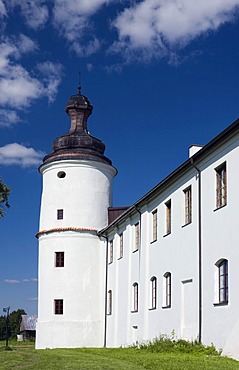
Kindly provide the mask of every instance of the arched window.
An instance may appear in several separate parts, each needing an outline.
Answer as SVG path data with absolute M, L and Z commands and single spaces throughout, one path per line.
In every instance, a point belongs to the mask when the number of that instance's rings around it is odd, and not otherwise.
M 135 282 L 133 285 L 133 305 L 132 309 L 133 307 L 133 312 L 137 312 L 138 310 L 138 283 Z
M 171 307 L 171 298 L 172 300 L 171 293 L 171 274 L 170 272 L 166 272 L 164 275 L 164 290 L 163 288 L 164 294 L 163 300 L 164 302 L 164 307 Z
M 157 301 L 157 279 L 154 275 L 150 280 L 151 285 L 150 289 L 151 287 L 150 301 L 151 301 L 150 303 L 151 309 L 156 309 Z
M 216 302 L 220 304 L 227 304 L 228 302 L 228 260 L 226 259 L 221 259 L 219 260 L 218 260 L 216 264 L 215 264 L 217 268 L 215 286 L 215 291 L 217 296 L 216 298 Z

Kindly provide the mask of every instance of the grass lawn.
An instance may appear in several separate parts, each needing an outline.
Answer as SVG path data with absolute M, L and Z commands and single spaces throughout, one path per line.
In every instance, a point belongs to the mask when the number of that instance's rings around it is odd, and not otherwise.
M 6 351 L 4 347 L 4 343 L 0 341 L 0 369 L 8 370 L 27 369 L 47 369 L 51 370 L 58 369 L 87 369 L 92 370 L 96 369 L 107 370 L 113 369 L 118 370 L 164 369 L 171 370 L 193 370 L 202 370 L 239 369 L 239 362 L 218 356 L 209 356 L 205 354 L 179 353 L 165 352 L 151 352 L 145 349 L 131 348 L 123 348 L 111 349 L 107 348 L 95 349 L 58 349 L 34 350 L 34 343 L 18 342 L 10 342 L 10 346 L 12 350 Z

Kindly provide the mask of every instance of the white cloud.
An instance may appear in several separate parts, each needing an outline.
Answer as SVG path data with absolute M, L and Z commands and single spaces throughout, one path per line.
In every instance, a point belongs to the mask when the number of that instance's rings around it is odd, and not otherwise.
M 18 165 L 22 167 L 25 167 L 36 166 L 40 164 L 45 153 L 41 152 L 42 151 L 37 151 L 32 148 L 28 148 L 24 146 L 17 143 L 12 143 L 6 145 L 2 147 L 0 147 L 0 163 L 3 165 Z
M 90 17 L 96 13 L 103 5 L 107 5 L 109 3 L 114 1 L 112 0 L 77 0 L 73 1 L 63 0 L 55 0 L 53 11 L 53 15 L 54 23 L 55 27 L 59 30 L 60 34 L 71 44 L 71 48 L 75 50 L 78 55 L 84 55 L 88 56 L 96 52 L 100 47 L 100 41 L 96 37 L 91 35 L 93 26 L 90 22 Z M 82 43 L 83 38 L 86 39 L 86 33 L 87 35 L 87 42 Z
M 38 29 L 44 26 L 48 19 L 49 15 L 48 6 L 47 8 L 46 1 L 42 0 L 8 0 L 8 1 L 7 5 L 10 7 L 14 7 L 19 6 L 21 11 L 21 13 L 24 19 L 26 24 L 31 28 L 36 29 Z
M 47 62 L 40 63 L 36 66 L 41 73 L 42 77 L 42 84 L 43 82 L 42 90 L 43 94 L 47 96 L 50 103 L 54 101 L 57 93 L 59 85 L 60 85 L 63 71 L 63 66 L 59 63 L 53 63 L 49 61 L 45 61 Z
M 134 58 L 139 58 L 141 52 L 144 59 L 154 56 L 159 57 L 163 57 L 172 51 L 182 48 L 195 38 L 206 32 L 216 30 L 225 23 L 232 20 L 238 10 L 239 0 L 215 0 L 211 1 L 205 0 L 201 0 L 197 2 L 190 0 L 144 0 L 126 9 L 114 20 L 113 25 L 117 30 L 119 39 L 113 45 L 110 50 L 119 53 L 124 53 L 126 58 L 130 60 Z
M 95 53 L 99 50 L 101 45 L 99 40 L 97 38 L 93 38 L 95 39 L 88 41 L 86 45 L 82 45 L 81 43 L 77 42 L 73 42 L 72 46 L 71 47 L 76 53 L 79 56 L 89 56 Z
M 6 9 L 4 4 L 2 0 L 0 0 L 0 16 L 5 16 L 6 14 Z
M 8 284 L 14 284 L 25 283 L 32 282 L 36 282 L 39 280 L 36 278 L 32 278 L 30 279 L 26 278 L 21 280 L 13 279 L 5 279 L 4 282 Z M 35 298 L 32 298 L 32 300 L 35 300 Z
M 39 280 L 36 278 L 30 278 L 32 279 L 25 278 L 27 279 L 23 279 L 22 282 L 36 282 Z
M 90 72 L 93 68 L 93 64 L 91 63 L 87 63 L 86 66 L 87 70 Z
M 20 280 L 10 279 L 5 279 L 4 282 L 8 284 L 16 284 L 20 283 Z
M 27 36 L 23 34 L 20 34 L 19 36 L 19 40 L 17 40 L 17 45 L 19 49 L 20 52 L 23 53 L 32 52 L 38 49 L 38 45 L 31 39 Z
M 34 100 L 44 97 L 47 97 L 50 103 L 54 100 L 61 82 L 62 72 L 62 66 L 58 63 L 53 63 L 49 61 L 37 65 L 38 76 L 32 72 L 31 73 L 19 63 L 19 59 L 26 53 L 35 51 L 38 47 L 35 42 L 28 37 L 22 34 L 20 34 L 18 38 L 6 39 L 5 42 L 0 43 L 0 104 L 3 108 L 0 112 L 0 126 L 9 126 L 12 124 L 21 121 L 17 112 L 15 112 L 30 106 Z
M 20 117 L 18 115 L 16 111 L 8 109 L 0 109 L 0 127 L 10 127 L 19 122 L 22 121 Z

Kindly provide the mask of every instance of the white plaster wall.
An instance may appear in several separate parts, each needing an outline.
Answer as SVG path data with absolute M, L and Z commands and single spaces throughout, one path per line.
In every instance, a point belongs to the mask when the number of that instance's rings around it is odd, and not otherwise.
M 100 249 L 98 236 L 87 233 L 83 234 L 71 232 L 66 232 L 62 233 L 55 233 L 45 236 L 40 236 L 39 261 L 39 307 L 36 348 L 44 348 L 90 346 L 103 346 L 104 307 L 104 282 L 103 277 L 104 266 L 102 263 L 102 255 L 104 251 Z M 63 299 L 64 305 L 64 310 L 63 315 L 54 315 L 54 299 Z M 65 260 L 64 267 L 55 267 L 55 254 L 58 250 L 65 253 Z
M 44 165 L 40 168 L 43 176 L 43 189 L 41 203 L 40 226 L 40 230 L 52 228 L 69 226 L 73 227 L 92 228 L 99 229 L 105 227 L 108 222 L 108 207 L 112 205 L 112 180 L 116 173 L 115 168 L 109 165 L 98 162 L 88 161 L 65 160 Z M 57 220 L 56 215 L 57 209 L 64 209 L 64 220 Z M 56 176 L 59 171 L 63 171 L 67 174 L 63 179 Z
M 134 251 L 134 224 L 140 220 L 140 215 L 136 211 L 134 216 L 129 217 L 124 224 L 116 226 L 114 231 L 109 234 L 109 240 L 114 239 L 114 248 L 117 249 L 117 239 L 119 243 L 119 234 L 123 231 L 124 245 L 124 255 L 122 259 L 114 259 L 113 263 L 108 266 L 108 287 L 113 293 L 113 314 L 107 317 L 107 346 L 116 346 L 132 344 L 134 342 L 152 339 L 162 334 L 170 335 L 174 331 L 176 337 L 183 337 L 189 339 L 196 339 L 198 335 L 198 240 L 197 236 L 198 220 L 197 198 L 198 194 L 197 181 L 194 170 L 193 170 L 141 209 L 141 245 L 139 251 Z M 192 186 L 193 208 L 192 223 L 184 227 L 184 195 L 183 190 L 190 185 Z M 163 308 L 163 274 L 168 271 L 172 273 L 172 308 Z M 152 276 L 157 276 L 157 309 L 149 310 L 150 280 Z M 165 236 L 165 203 L 170 197 L 172 204 L 172 231 L 170 235 Z M 132 285 L 135 281 L 139 283 L 139 312 L 131 312 L 132 304 Z M 158 240 L 152 243 L 152 223 L 151 212 L 158 208 Z M 186 304 L 187 308 L 184 315 L 182 309 Z
M 72 161 L 68 160 L 50 163 L 42 166 L 40 171 L 43 175 L 43 186 L 40 221 L 40 231 L 45 230 L 60 229 L 53 232 L 39 234 L 39 289 L 38 318 L 36 344 L 36 348 L 62 348 L 96 346 L 103 346 L 104 342 L 105 302 L 105 250 L 96 233 L 97 229 L 104 227 L 108 221 L 108 207 L 112 205 L 112 181 L 116 171 L 112 166 L 92 161 Z M 63 299 L 63 315 L 54 315 L 54 299 Z M 65 260 L 64 267 L 55 267 L 55 252 L 64 252 Z M 64 209 L 63 220 L 57 220 L 57 209 Z M 57 173 L 63 170 L 66 174 L 65 178 L 58 178 Z M 78 231 L 68 231 L 63 228 L 78 228 Z
M 114 304 L 119 305 L 116 309 L 118 316 L 114 318 L 114 311 L 107 321 L 107 346 L 117 346 L 131 344 L 137 340 L 140 341 L 152 339 L 161 334 L 166 334 L 170 336 L 173 330 L 175 337 L 192 340 L 198 338 L 199 330 L 198 243 L 198 180 L 197 171 L 192 168 L 189 172 L 180 178 L 155 199 L 151 199 L 141 210 L 141 249 L 137 252 L 132 253 L 134 224 L 139 216 L 137 212 L 121 225 L 116 225 L 109 237 L 117 239 L 118 234 L 124 231 L 124 257 L 120 261 L 115 260 L 109 267 L 109 285 L 116 296 Z M 239 172 L 238 168 L 239 158 L 239 138 L 237 134 L 196 165 L 201 169 L 202 189 L 202 339 L 204 344 L 214 344 L 218 349 L 223 348 L 223 354 L 239 359 L 239 318 L 238 314 L 239 300 L 238 288 L 239 274 L 238 264 L 239 258 L 239 230 L 238 226 L 239 212 Z M 213 305 L 218 301 L 215 297 L 216 288 L 215 283 L 215 263 L 222 258 L 228 259 L 229 287 L 229 301 L 227 305 L 221 306 Z M 215 168 L 226 161 L 227 168 L 227 193 L 228 197 L 226 206 L 216 210 L 216 183 Z M 184 197 L 183 191 L 188 185 L 192 185 L 193 209 L 192 223 L 185 226 L 183 221 Z M 172 273 L 172 308 L 162 308 L 163 302 L 163 274 L 167 271 Z M 139 313 L 130 313 L 132 282 L 138 280 L 139 286 Z M 149 310 L 150 277 L 157 276 L 157 310 Z M 172 232 L 165 237 L 165 203 L 169 198 L 172 203 Z M 158 237 L 156 242 L 152 243 L 152 221 L 151 212 L 158 208 Z M 117 336 L 112 336 L 117 326 Z
M 229 140 L 227 144 L 216 151 L 201 164 L 203 170 L 202 175 L 202 180 L 203 188 L 202 192 L 203 212 L 203 239 L 202 243 L 203 247 L 203 341 L 208 344 L 213 343 L 219 348 L 225 349 L 224 354 L 239 358 L 239 348 L 238 344 L 239 332 L 238 321 L 239 317 L 238 313 L 239 299 L 238 289 L 239 273 L 238 265 L 239 257 L 239 250 L 238 246 L 239 238 L 239 230 L 238 226 L 239 212 L 239 194 L 238 190 L 239 178 L 238 164 L 239 162 L 239 151 L 238 147 L 239 139 L 238 135 Z M 215 264 L 220 258 L 224 258 L 228 260 L 229 288 L 229 301 L 227 305 L 221 306 L 215 306 L 214 303 L 218 302 L 215 292 L 216 288 L 215 273 L 218 274 Z M 215 168 L 226 161 L 227 170 L 227 204 L 226 206 L 216 210 L 216 181 Z

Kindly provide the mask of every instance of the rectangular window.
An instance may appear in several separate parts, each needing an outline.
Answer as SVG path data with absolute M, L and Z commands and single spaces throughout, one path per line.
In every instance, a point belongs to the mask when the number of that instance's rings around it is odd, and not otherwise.
M 170 234 L 171 232 L 171 200 L 170 200 L 165 203 L 166 209 L 166 234 Z
M 153 234 L 153 240 L 151 241 L 156 241 L 157 239 L 157 210 L 156 210 L 152 212 L 153 222 L 153 230 L 152 228 Z
M 63 219 L 63 209 L 58 209 L 57 212 L 57 219 L 59 220 Z
M 54 301 L 54 311 L 56 315 L 62 315 L 63 313 L 63 299 L 57 299 L 55 300 Z
M 122 258 L 123 256 L 123 233 L 121 233 L 120 236 L 120 252 L 119 250 L 120 254 L 119 252 L 119 258 Z
M 108 293 L 108 315 L 111 315 L 112 313 L 112 290 L 109 290 Z
M 185 202 L 185 221 L 184 219 L 185 224 L 188 224 L 192 222 L 192 193 L 191 186 L 188 187 L 188 188 L 184 190 Z
M 64 267 L 64 252 L 55 252 L 55 267 Z
M 138 283 L 134 283 L 133 286 L 133 311 L 136 312 L 138 311 Z
M 223 163 L 222 165 L 215 169 L 216 173 L 216 207 L 219 208 L 226 205 L 227 203 L 227 180 L 226 167 L 226 163 Z
M 109 264 L 113 263 L 113 240 L 110 241 L 109 256 Z
M 135 226 L 135 250 L 138 250 L 139 249 L 140 241 L 140 232 L 139 223 L 136 223 Z

